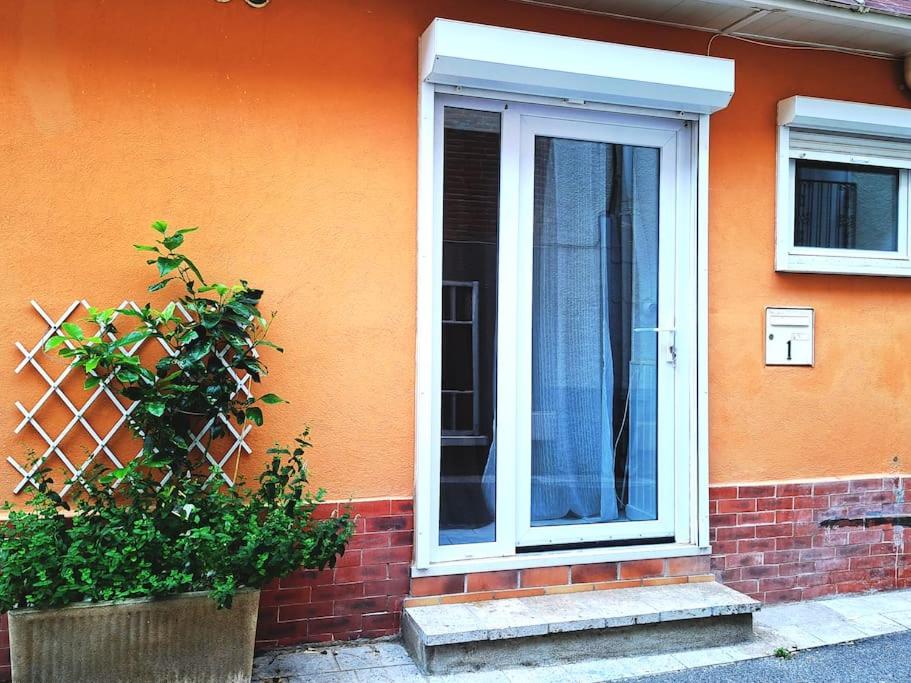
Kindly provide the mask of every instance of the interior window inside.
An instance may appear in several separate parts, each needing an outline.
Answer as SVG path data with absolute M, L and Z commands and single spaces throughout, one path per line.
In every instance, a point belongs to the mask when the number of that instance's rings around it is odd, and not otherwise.
M 446 107 L 444 116 L 443 155 L 443 237 L 441 435 L 439 545 L 491 542 L 495 540 L 496 448 L 495 374 L 496 370 L 497 247 L 500 164 L 500 114 L 496 112 Z
M 898 213 L 899 169 L 804 160 L 797 160 L 796 170 L 794 245 L 800 247 L 889 251 L 898 251 Z

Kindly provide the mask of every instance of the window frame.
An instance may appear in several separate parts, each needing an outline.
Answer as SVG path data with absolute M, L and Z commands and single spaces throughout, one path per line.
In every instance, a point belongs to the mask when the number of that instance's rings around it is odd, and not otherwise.
M 442 313 L 439 292 L 442 281 L 443 156 L 444 152 L 444 111 L 446 106 L 500 113 L 501 162 L 500 175 L 499 225 L 511 220 L 509 203 L 502 200 L 504 183 L 512 183 L 517 169 L 509 167 L 511 159 L 507 153 L 507 140 L 518 136 L 502 114 L 505 110 L 505 103 L 499 100 L 440 95 L 433 98 L 433 164 L 432 175 L 434 250 L 439 252 L 435 265 L 433 292 L 435 302 L 441 309 L 433 313 L 432 343 L 434 347 L 430 394 L 437 402 L 431 415 L 433 442 L 424 446 L 425 459 L 429 454 L 428 468 L 430 480 L 425 496 L 430 500 L 430 517 L 422 520 L 424 527 L 428 527 L 428 560 L 438 564 L 454 561 L 506 556 L 515 551 L 502 531 L 509 522 L 510 500 L 497 488 L 495 526 L 496 532 L 494 541 L 455 545 L 439 545 L 439 521 L 441 461 L 440 396 Z M 498 369 L 494 381 L 497 385 L 497 415 L 512 400 L 508 381 L 501 381 L 500 376 L 509 371 L 503 358 L 505 351 L 501 342 L 505 335 L 499 331 L 495 344 L 497 349 Z M 500 275 L 503 255 L 515 250 L 504 249 L 502 241 L 505 235 L 498 231 L 497 288 L 498 311 L 503 303 L 503 281 Z M 497 429 L 498 449 L 510 449 L 509 429 L 502 429 L 502 420 Z M 497 480 L 506 475 L 507 459 L 499 458 L 497 462 Z
M 497 111 L 511 107 L 544 116 L 563 117 L 568 103 L 554 99 L 543 107 L 503 93 L 467 92 L 422 83 L 420 104 L 418 221 L 419 226 L 418 324 L 417 328 L 415 558 L 412 575 L 437 575 L 511 568 L 708 554 L 708 533 L 706 319 L 707 278 L 705 233 L 708 115 L 634 109 L 623 107 L 570 105 L 575 120 L 606 124 L 604 112 L 627 117 L 626 125 L 648 125 L 642 113 L 678 126 L 681 120 L 692 127 L 679 165 L 688 169 L 675 186 L 678 233 L 683 241 L 675 255 L 678 276 L 683 284 L 674 291 L 675 308 L 685 320 L 677 319 L 675 345 L 681 352 L 673 399 L 690 407 L 673 429 L 687 443 L 687 457 L 674 459 L 673 476 L 678 493 L 673 501 L 674 541 L 654 544 L 517 553 L 517 487 L 499 487 L 497 495 L 497 536 L 495 541 L 454 546 L 439 546 L 440 403 L 438 371 L 441 366 L 439 297 L 436 285 L 442 285 L 442 143 L 443 107 L 447 105 Z M 517 430 L 505 425 L 507 413 L 518 418 L 520 382 L 515 354 L 517 331 L 501 317 L 498 323 L 498 455 L 509 449 L 517 454 Z M 502 277 L 503 270 L 518 274 L 520 253 L 518 236 L 501 226 L 519 223 L 520 202 L 500 200 L 498 304 L 516 300 L 519 277 Z M 501 119 L 501 187 L 519 187 L 521 151 L 519 116 Z M 515 457 L 498 457 L 497 481 L 515 477 Z
M 845 133 L 801 125 L 793 128 L 811 132 L 821 138 L 831 135 L 832 148 L 815 150 L 792 149 L 791 140 L 791 125 L 778 125 L 778 137 L 776 243 L 775 270 L 781 272 L 911 277 L 911 159 L 885 158 L 873 154 L 862 156 L 838 148 L 837 142 L 845 137 Z M 893 251 L 810 247 L 795 246 L 796 176 L 796 165 L 799 160 L 816 161 L 850 165 L 868 165 L 872 167 L 892 168 L 900 171 L 897 201 L 897 250 Z M 890 136 L 865 135 L 865 139 L 884 140 Z

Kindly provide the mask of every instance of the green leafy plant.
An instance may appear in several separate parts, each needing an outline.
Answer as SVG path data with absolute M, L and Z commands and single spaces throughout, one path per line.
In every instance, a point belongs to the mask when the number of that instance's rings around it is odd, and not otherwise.
M 794 653 L 791 649 L 783 647 L 779 647 L 774 650 L 773 655 L 777 658 L 788 660 L 793 658 Z
M 208 591 L 219 606 L 229 606 L 239 587 L 258 587 L 301 568 L 320 569 L 335 565 L 354 529 L 348 511 L 325 520 L 313 518 L 324 492 L 310 493 L 304 456 L 310 445 L 306 431 L 293 446 L 268 449 L 268 461 L 252 488 L 236 476 L 231 486 L 192 444 L 193 434 L 203 434 L 205 451 L 226 433 L 222 419 L 263 425 L 262 405 L 285 402 L 276 394 L 250 395 L 237 391 L 237 374 L 246 373 L 257 384 L 266 372 L 256 349 L 275 346 L 265 338 L 270 324 L 258 310 L 262 293 L 242 280 L 237 285 L 207 284 L 196 265 L 179 250 L 191 228 L 170 232 L 163 221 L 152 225 L 160 237 L 153 245 L 136 245 L 136 249 L 156 255 L 147 262 L 156 266 L 159 278 L 148 289 L 157 292 L 175 281 L 183 284 L 183 295 L 160 311 L 151 307 L 90 310 L 89 323 L 97 326 L 97 334 L 88 335 L 80 324 L 67 323 L 46 344 L 84 372 L 87 391 L 104 383 L 135 404 L 129 418 L 130 430 L 143 443 L 142 456 L 113 471 L 96 465 L 70 484 L 74 494 L 64 501 L 45 463 L 32 458 L 31 496 L 22 508 L 6 503 L 7 523 L 0 526 L 0 611 L 24 607 L 47 608 L 78 602 L 162 596 L 189 591 Z M 167 351 L 159 358 L 146 361 L 134 352 L 136 343 L 154 339 Z M 135 328 L 122 333 L 114 323 L 122 316 L 135 320 Z
M 115 475 L 98 466 L 86 477 L 70 505 L 57 494 L 47 468 L 40 469 L 26 510 L 6 505 L 9 521 L 0 530 L 0 611 L 24 607 L 47 608 L 83 601 L 98 601 L 161 596 L 190 591 L 207 591 L 221 608 L 229 606 L 238 587 L 258 587 L 301 568 L 316 569 L 334 566 L 354 528 L 348 513 L 318 521 L 312 516 L 324 493 L 310 494 L 303 454 L 310 445 L 306 433 L 297 439 L 294 449 L 275 447 L 268 451 L 272 458 L 258 477 L 258 486 L 251 489 L 242 482 L 233 486 L 203 476 L 175 477 L 162 485 L 136 460 Z M 74 513 L 69 519 L 62 512 L 71 508 Z
M 142 439 L 145 464 L 155 467 L 167 466 L 179 472 L 187 468 L 194 430 L 209 424 L 203 436 L 207 444 L 224 435 L 225 426 L 219 416 L 261 426 L 264 420 L 261 405 L 286 402 L 273 392 L 256 397 L 237 391 L 237 376 L 245 374 L 257 384 L 267 372 L 257 350 L 266 347 L 283 351 L 266 338 L 274 314 L 267 320 L 258 309 L 263 292 L 242 280 L 237 284 L 207 283 L 195 263 L 180 251 L 192 227 L 169 232 L 168 224 L 160 220 L 151 226 L 161 238 L 151 245 L 134 245 L 137 250 L 155 255 L 146 262 L 157 267 L 158 280 L 148 287 L 150 292 L 162 291 L 172 283 L 182 283 L 184 293 L 159 312 L 148 303 L 137 310 L 131 307 L 90 310 L 87 322 L 98 331 L 88 335 L 80 324 L 67 322 L 46 342 L 45 351 L 55 350 L 85 372 L 85 389 L 91 389 L 102 383 L 111 385 L 123 397 L 138 404 L 127 418 L 131 431 Z M 168 350 L 153 365 L 132 352 L 136 345 L 155 338 Z M 135 327 L 122 334 L 115 323 L 118 318 L 135 320 Z

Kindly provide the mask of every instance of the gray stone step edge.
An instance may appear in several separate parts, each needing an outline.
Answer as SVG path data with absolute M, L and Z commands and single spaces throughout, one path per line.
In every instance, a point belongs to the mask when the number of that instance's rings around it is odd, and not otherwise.
M 587 591 L 472 603 L 464 603 L 406 608 L 403 615 L 402 631 L 425 647 L 539 636 L 550 634 L 614 628 L 636 625 L 755 613 L 762 607 L 760 602 L 717 583 L 706 583 L 619 589 L 604 591 Z M 579 602 L 579 613 L 572 618 L 522 623 L 517 613 L 515 623 L 484 627 L 482 614 L 468 623 L 464 612 L 472 607 L 496 607 L 506 613 L 513 609 L 548 610 L 550 604 L 566 607 L 567 602 Z M 451 621 L 442 628 L 429 631 L 420 624 L 433 614 L 435 623 Z

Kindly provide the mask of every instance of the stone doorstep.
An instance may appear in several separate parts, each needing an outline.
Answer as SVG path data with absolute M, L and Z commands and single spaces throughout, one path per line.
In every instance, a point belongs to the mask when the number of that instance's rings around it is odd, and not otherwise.
M 426 673 L 444 673 L 474 669 L 517 658 L 528 665 L 533 663 L 539 650 L 543 661 L 552 656 L 555 648 L 579 655 L 590 651 L 593 656 L 605 656 L 609 651 L 621 656 L 638 651 L 660 652 L 707 646 L 714 643 L 742 641 L 752 636 L 752 614 L 761 608 L 759 602 L 718 583 L 708 582 L 549 595 L 478 602 L 405 608 L 402 625 L 404 642 L 415 660 Z
M 601 629 L 660 622 L 757 612 L 761 606 L 759 602 L 718 583 L 697 583 L 551 595 L 457 604 L 414 607 L 404 609 L 407 620 L 424 645 L 440 645 L 526 637 L 585 630 Z

